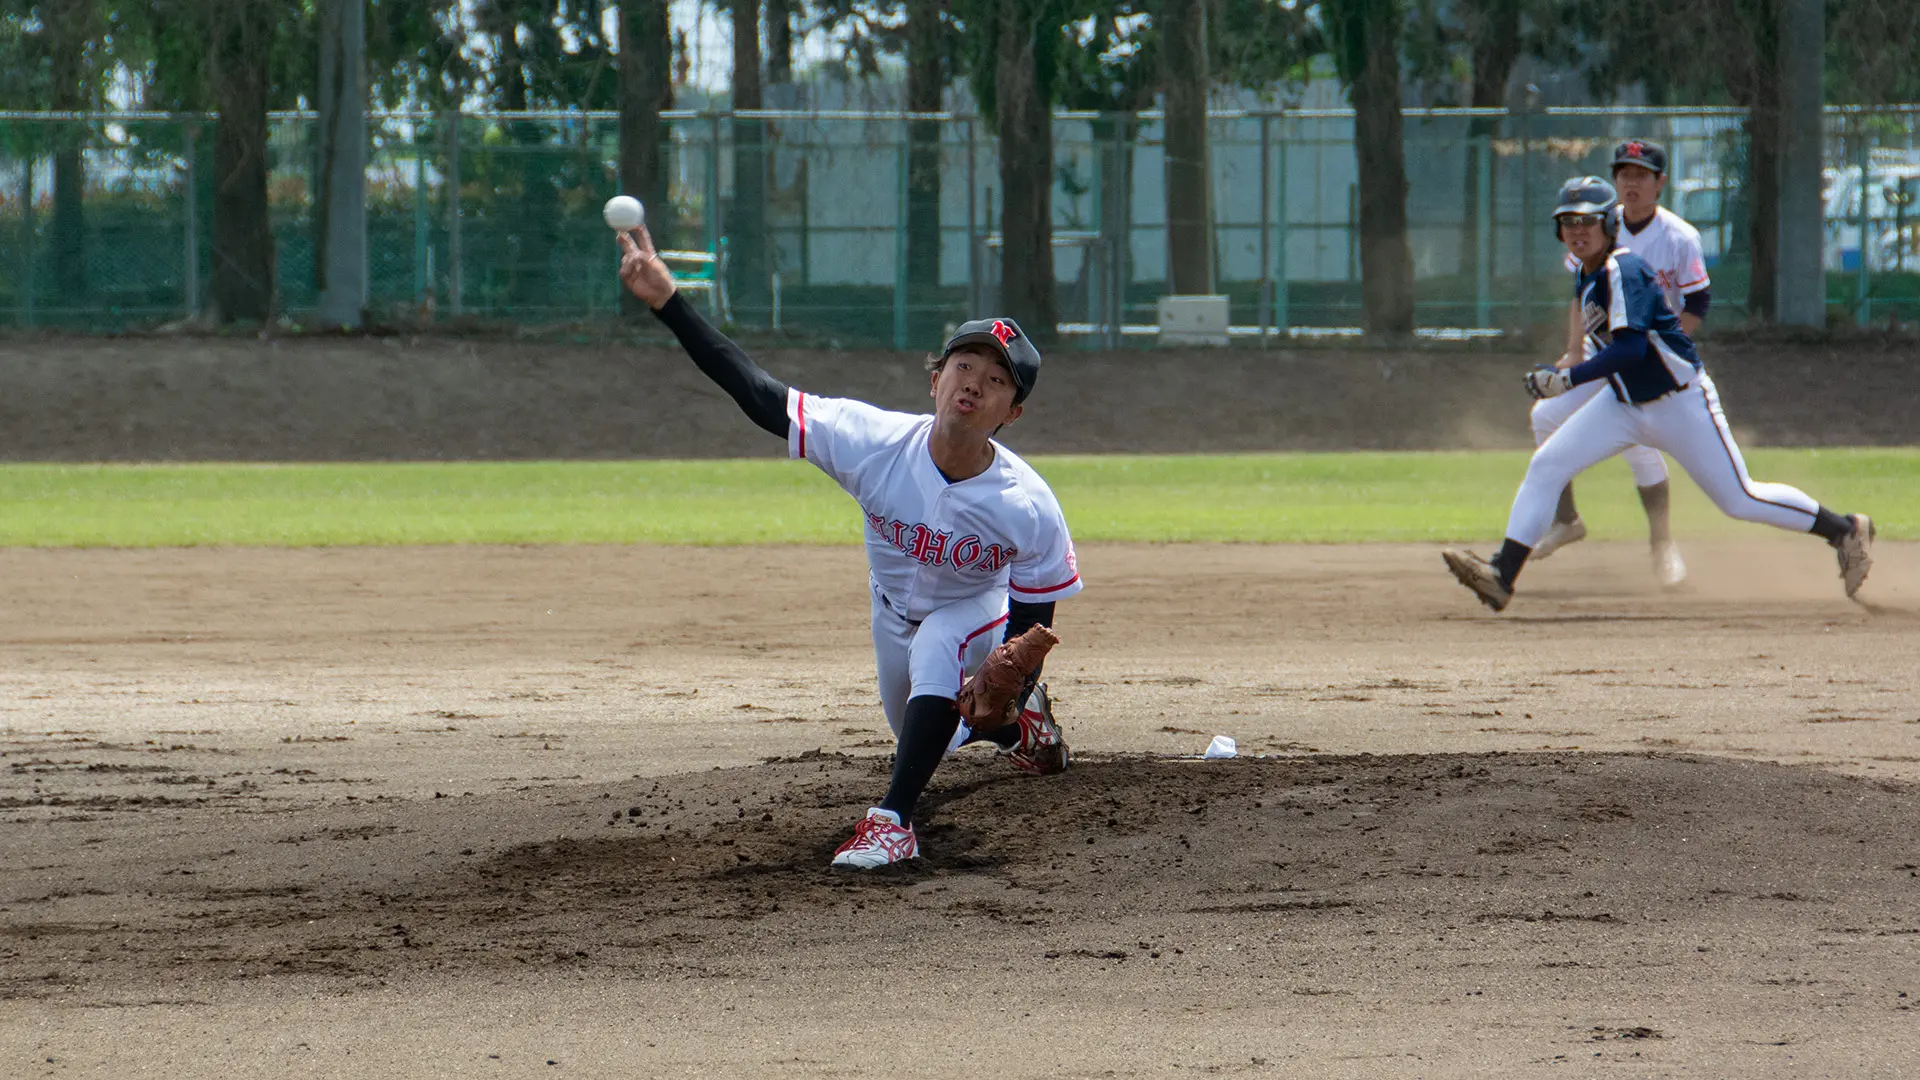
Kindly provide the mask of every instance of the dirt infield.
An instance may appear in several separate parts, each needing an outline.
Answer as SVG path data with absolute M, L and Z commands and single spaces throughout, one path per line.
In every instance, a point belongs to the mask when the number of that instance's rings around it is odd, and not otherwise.
M 857 549 L 499 549 L 0 552 L 7 616 L 0 654 L 0 1076 L 1162 1076 L 1566 1076 L 1904 1076 L 1920 1051 L 1920 546 L 1883 545 L 1870 587 L 1880 615 L 1846 602 L 1820 545 L 1760 534 L 1750 546 L 1691 549 L 1693 588 L 1660 594 L 1638 548 L 1586 544 L 1532 570 L 1507 616 L 1485 615 L 1424 547 L 1093 546 L 1081 554 L 1090 589 L 1064 606 L 1050 679 L 1080 759 L 1067 776 L 1037 781 L 968 749 L 934 778 L 920 865 L 868 877 L 828 872 L 826 855 L 885 784 L 887 742 L 872 688 Z M 1245 756 L 1225 763 L 1188 760 L 1217 732 L 1236 736 Z
M 248 339 L 156 336 L 148 338 L 0 338 L 0 460 L 321 460 L 717 457 L 766 454 L 769 441 L 677 351 L 658 342 L 621 344 L 431 337 Z M 1520 373 L 1542 357 L 1444 346 L 1417 350 L 1336 349 L 1050 350 L 1028 418 L 1008 429 L 1005 441 L 1021 452 L 1207 452 L 1293 450 L 1522 448 L 1532 446 Z M 1911 340 L 1886 338 L 1806 344 L 1709 338 L 1702 347 L 1740 439 L 1749 446 L 1907 445 L 1913 441 L 1920 399 Z M 805 349 L 753 344 L 755 356 L 777 377 L 806 390 L 918 411 L 927 405 L 920 353 Z

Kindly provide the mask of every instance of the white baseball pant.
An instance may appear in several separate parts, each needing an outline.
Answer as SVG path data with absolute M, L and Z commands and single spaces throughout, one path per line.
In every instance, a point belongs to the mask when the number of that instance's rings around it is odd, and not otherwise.
M 1591 397 L 1536 450 L 1514 501 L 1506 533 L 1508 538 L 1533 548 L 1549 531 L 1560 491 L 1582 471 L 1636 444 L 1667 452 L 1722 511 L 1732 517 L 1801 532 L 1810 531 L 1820 504 L 1800 490 L 1785 484 L 1753 482 L 1728 426 L 1712 381 L 1703 371 L 1688 388 L 1639 406 L 1622 403 L 1609 390 Z
M 1537 447 L 1541 445 L 1597 393 L 1611 395 L 1610 384 L 1604 380 L 1593 380 L 1556 397 L 1543 399 L 1534 403 L 1531 414 L 1531 424 Z M 1623 455 L 1630 468 L 1636 485 L 1643 488 L 1655 486 L 1668 480 L 1668 470 L 1659 451 L 1644 445 L 1634 445 L 1624 450 Z
M 1008 614 L 1008 595 L 1002 587 L 939 607 L 915 625 L 890 606 L 877 584 L 870 581 L 872 596 L 872 632 L 881 701 L 885 717 L 897 739 L 903 729 L 906 705 L 912 697 L 931 695 L 956 698 L 967 676 L 977 669 L 1003 637 Z M 963 744 L 971 734 L 967 724 L 961 721 L 948 752 Z

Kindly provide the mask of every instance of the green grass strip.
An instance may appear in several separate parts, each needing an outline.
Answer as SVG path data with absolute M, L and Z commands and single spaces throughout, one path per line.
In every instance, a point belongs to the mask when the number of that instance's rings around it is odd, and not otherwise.
M 601 543 L 737 544 L 857 542 L 862 521 L 848 498 L 812 467 L 779 460 L 324 464 L 0 465 L 0 545 L 45 547 L 278 546 Z M 1527 459 L 1521 452 L 1037 457 L 1034 462 L 1056 490 L 1080 541 L 1349 542 L 1487 540 L 1498 538 Z M 1911 537 L 1920 514 L 1920 449 L 1760 450 L 1749 455 L 1753 472 L 1762 479 L 1795 483 L 1838 509 L 1872 512 L 1887 538 Z M 1617 459 L 1584 476 L 1577 488 L 1585 519 L 1598 538 L 1637 538 L 1645 529 L 1630 478 Z M 1723 519 L 1689 481 L 1677 480 L 1674 521 L 1681 536 L 1724 536 L 1756 527 Z

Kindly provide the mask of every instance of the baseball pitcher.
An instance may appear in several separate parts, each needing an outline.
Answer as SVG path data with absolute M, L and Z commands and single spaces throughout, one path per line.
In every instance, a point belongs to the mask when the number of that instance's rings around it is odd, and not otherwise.
M 729 393 L 754 423 L 787 441 L 790 457 L 813 462 L 858 501 L 866 522 L 865 544 L 870 570 L 870 616 L 882 708 L 898 743 L 890 787 L 832 858 L 836 867 L 875 868 L 919 856 L 912 811 L 942 757 L 975 740 L 992 741 L 1018 768 L 1041 775 L 1063 771 L 1068 750 L 1038 679 L 1057 603 L 1082 589 L 1069 531 L 1053 492 L 1035 470 L 992 437 L 1018 418 L 1037 378 L 1041 355 L 1012 319 L 983 319 L 963 324 L 929 365 L 933 415 L 894 413 L 859 401 L 810 395 L 779 383 L 683 300 L 644 227 L 619 234 L 621 280 L 673 333 L 701 370 Z

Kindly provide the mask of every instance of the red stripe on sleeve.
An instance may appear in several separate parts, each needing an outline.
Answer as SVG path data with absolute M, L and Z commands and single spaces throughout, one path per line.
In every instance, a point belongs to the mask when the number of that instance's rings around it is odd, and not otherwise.
M 1010 583 L 1011 588 L 1018 591 L 1031 594 L 1041 594 L 1055 592 L 1069 587 L 1081 580 L 1076 573 L 1071 579 L 1052 586 L 1032 588 Z
M 806 456 L 805 396 L 804 392 L 797 392 L 797 414 L 799 429 L 799 457 L 804 460 Z

